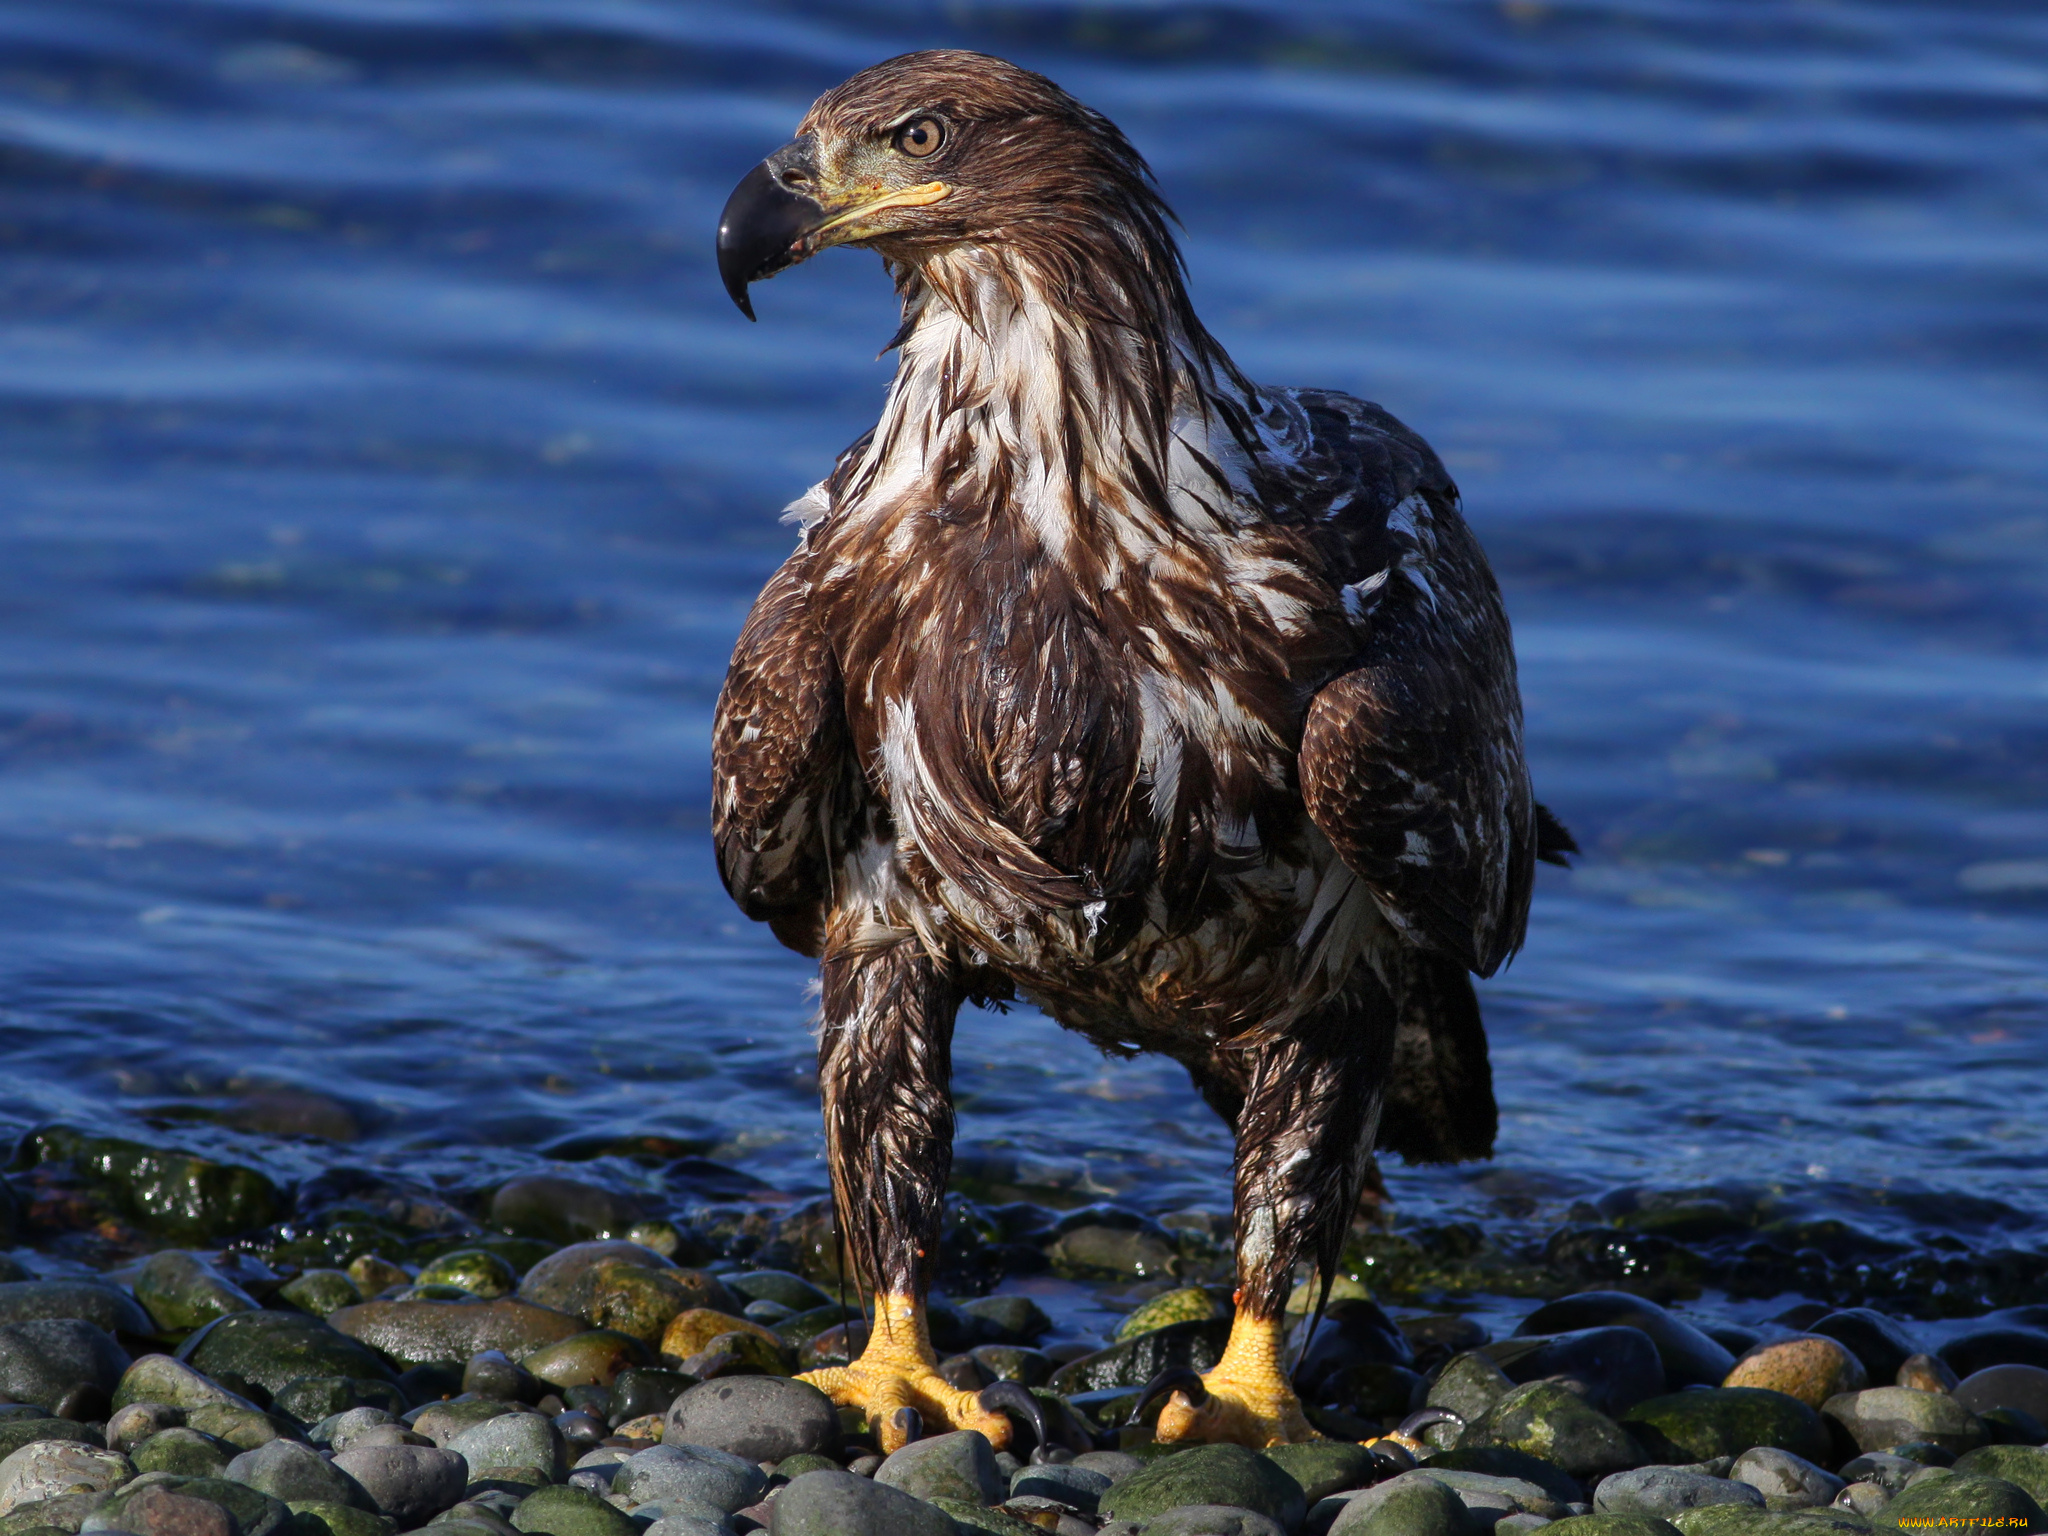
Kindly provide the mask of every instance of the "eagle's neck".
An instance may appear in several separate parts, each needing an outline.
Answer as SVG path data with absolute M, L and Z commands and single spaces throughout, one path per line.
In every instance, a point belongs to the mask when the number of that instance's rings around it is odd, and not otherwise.
M 908 537 L 922 518 L 998 526 L 1036 542 L 1045 555 L 1111 584 L 1152 548 L 1239 522 L 1257 402 L 1253 391 L 1192 314 L 1171 255 L 1164 271 L 1128 259 L 1128 248 L 1065 250 L 1035 259 L 1011 247 L 961 246 L 896 272 L 905 305 L 899 365 L 881 420 L 849 488 L 854 508 L 901 523 Z

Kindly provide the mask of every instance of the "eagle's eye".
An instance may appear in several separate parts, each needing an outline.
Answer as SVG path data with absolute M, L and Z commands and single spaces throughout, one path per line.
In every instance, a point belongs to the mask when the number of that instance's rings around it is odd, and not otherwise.
M 927 158 L 941 147 L 944 137 L 942 125 L 936 119 L 920 118 L 898 130 L 894 138 L 894 147 L 900 152 L 913 158 Z

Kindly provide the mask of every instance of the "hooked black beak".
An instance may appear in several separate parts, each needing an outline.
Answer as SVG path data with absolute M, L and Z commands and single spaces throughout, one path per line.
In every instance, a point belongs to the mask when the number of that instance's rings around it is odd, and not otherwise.
M 801 242 L 827 220 L 827 210 L 805 190 L 815 185 L 808 139 L 799 139 L 763 161 L 744 177 L 729 198 L 722 215 L 717 236 L 718 269 L 726 291 L 749 320 L 756 319 L 748 295 L 749 284 L 772 276 L 803 258 Z

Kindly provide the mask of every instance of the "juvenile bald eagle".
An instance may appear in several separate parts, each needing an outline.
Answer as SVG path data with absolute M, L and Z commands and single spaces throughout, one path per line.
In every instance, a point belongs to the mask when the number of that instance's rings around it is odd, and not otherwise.
M 877 1324 L 860 1360 L 812 1379 L 867 1413 L 890 1449 L 925 1422 L 1011 1435 L 1005 1415 L 939 1377 L 923 1315 L 951 1156 L 950 1037 L 960 1003 L 1022 995 L 1109 1050 L 1170 1054 L 1236 1131 L 1237 1318 L 1220 1364 L 1167 1397 L 1158 1435 L 1269 1444 L 1314 1436 L 1284 1374 L 1281 1318 L 1297 1260 L 1331 1274 L 1376 1143 L 1416 1161 L 1488 1156 L 1497 1120 L 1471 971 L 1488 976 L 1522 944 L 1535 861 L 1571 851 L 1570 837 L 1530 797 L 1510 631 L 1496 585 L 1438 456 L 1382 408 L 1332 391 L 1254 386 L 1192 310 L 1168 213 L 1142 159 L 1116 127 L 1039 75 L 973 52 L 930 51 L 887 60 L 828 92 L 728 201 L 717 239 L 723 282 L 750 318 L 748 285 L 838 244 L 879 251 L 901 294 L 900 361 L 879 420 L 795 506 L 802 540 L 759 597 L 737 643 L 715 722 L 715 840 L 723 879 L 738 904 L 822 967 L 820 1069 L 832 1183 L 855 1265 L 877 1290 Z

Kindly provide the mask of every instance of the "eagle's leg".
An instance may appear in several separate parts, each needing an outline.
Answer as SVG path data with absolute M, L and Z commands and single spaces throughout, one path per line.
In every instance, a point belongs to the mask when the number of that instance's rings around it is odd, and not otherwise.
M 975 1428 L 1001 1449 L 1012 1434 L 1009 1419 L 940 1377 L 926 1322 L 926 1305 L 951 1159 L 954 1119 L 950 1093 L 950 1040 L 961 995 L 954 981 L 912 941 L 881 947 L 828 950 L 821 967 L 823 990 L 820 1072 L 831 1178 L 848 1249 L 859 1273 L 874 1287 L 874 1318 L 869 1342 L 858 1361 L 804 1375 L 837 1403 L 863 1408 L 884 1452 L 893 1452 L 922 1431 Z
M 1392 1044 L 1391 1018 L 1370 1003 L 1378 990 L 1369 983 L 1351 988 L 1280 1037 L 1249 1048 L 1249 1077 L 1234 1125 L 1237 1143 L 1236 1173 L 1237 1309 L 1225 1350 L 1216 1367 L 1202 1376 L 1202 1392 L 1174 1391 L 1160 1413 L 1155 1434 L 1159 1440 L 1233 1441 L 1254 1447 L 1316 1439 L 1290 1382 L 1286 1358 L 1285 1307 L 1297 1260 L 1310 1256 L 1322 1273 L 1333 1272 L 1366 1175 Z

